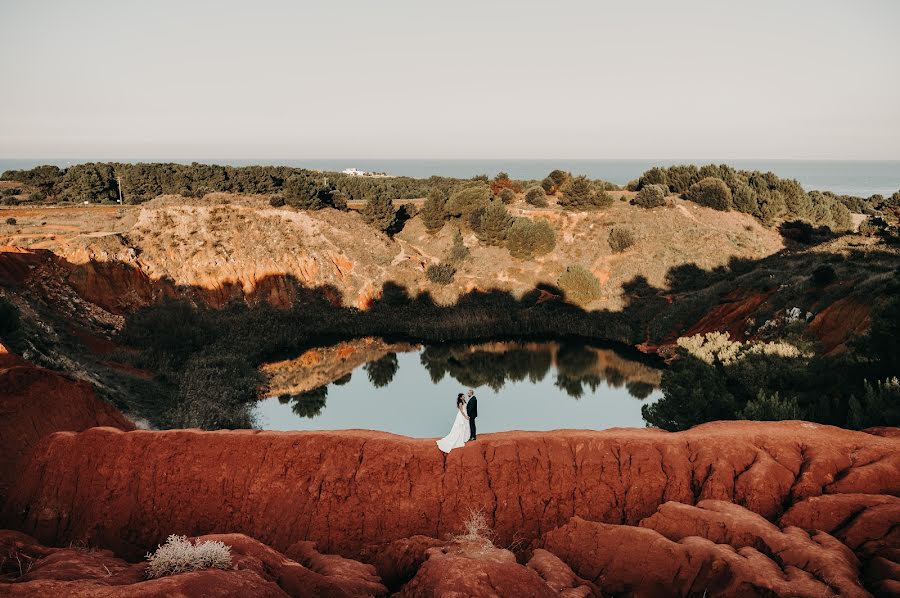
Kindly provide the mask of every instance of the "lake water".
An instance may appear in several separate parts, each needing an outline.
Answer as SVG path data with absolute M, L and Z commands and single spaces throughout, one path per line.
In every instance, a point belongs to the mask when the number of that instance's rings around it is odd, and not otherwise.
M 568 343 L 493 343 L 476 345 L 433 345 L 402 352 L 389 352 L 324 385 L 305 392 L 270 397 L 259 402 L 255 411 L 259 429 L 295 430 L 373 429 L 415 437 L 441 437 L 448 432 L 455 416 L 455 395 L 473 387 L 479 400 L 478 432 L 484 433 L 514 430 L 590 429 L 600 430 L 615 427 L 645 427 L 640 407 L 659 399 L 659 370 L 643 362 L 630 359 L 612 350 Z
M 796 178 L 806 190 L 823 190 L 864 197 L 877 193 L 888 195 L 900 189 L 900 160 L 866 161 L 815 160 L 679 159 L 603 160 L 511 160 L 495 159 L 491 160 L 415 159 L 400 160 L 363 158 L 341 159 L 274 160 L 270 159 L 210 159 L 196 158 L 197 162 L 233 165 L 270 164 L 325 170 L 342 170 L 349 167 L 404 176 L 423 177 L 434 175 L 466 178 L 481 174 L 492 176 L 501 170 L 518 179 L 541 179 L 554 169 L 558 168 L 623 185 L 652 167 L 685 164 L 727 163 L 741 169 L 771 171 L 781 177 Z M 6 170 L 28 168 L 41 164 L 54 164 L 64 167 L 90 160 L 36 159 L 0 159 L 0 173 Z M 191 160 L 153 159 L 138 160 L 119 157 L 115 160 L 129 162 L 144 161 L 191 162 Z

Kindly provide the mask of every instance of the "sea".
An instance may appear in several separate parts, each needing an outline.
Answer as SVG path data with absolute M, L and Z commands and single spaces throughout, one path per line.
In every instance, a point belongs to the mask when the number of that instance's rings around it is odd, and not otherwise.
M 424 178 L 434 175 L 463 178 L 484 174 L 492 177 L 502 171 L 517 179 L 541 179 L 554 169 L 562 169 L 574 173 L 623 185 L 639 176 L 652 166 L 668 166 L 676 164 L 694 164 L 725 163 L 740 169 L 770 171 L 781 177 L 797 179 L 807 191 L 818 190 L 863 197 L 875 194 L 889 195 L 900 190 L 900 160 L 785 160 L 739 159 L 726 160 L 708 159 L 440 159 L 386 159 L 364 158 L 316 159 L 175 159 L 169 158 L 139 159 L 117 158 L 55 159 L 0 159 L 0 173 L 12 169 L 31 168 L 45 163 L 65 167 L 91 161 L 204 163 L 238 166 L 255 165 L 282 165 L 300 168 L 335 171 L 353 167 L 361 170 L 387 173 L 392 175 Z

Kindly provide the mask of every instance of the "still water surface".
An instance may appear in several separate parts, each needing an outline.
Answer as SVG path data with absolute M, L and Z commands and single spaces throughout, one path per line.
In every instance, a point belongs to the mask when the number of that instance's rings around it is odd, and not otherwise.
M 473 387 L 479 400 L 478 432 L 483 433 L 513 430 L 600 429 L 615 427 L 645 427 L 640 407 L 658 400 L 659 370 L 610 350 L 574 344 L 540 343 L 492 343 L 494 344 L 414 347 L 408 352 L 389 352 L 322 386 L 303 392 L 274 396 L 260 401 L 256 409 L 258 428 L 278 430 L 314 430 L 373 429 L 415 437 L 440 437 L 448 432 L 454 418 L 456 394 Z

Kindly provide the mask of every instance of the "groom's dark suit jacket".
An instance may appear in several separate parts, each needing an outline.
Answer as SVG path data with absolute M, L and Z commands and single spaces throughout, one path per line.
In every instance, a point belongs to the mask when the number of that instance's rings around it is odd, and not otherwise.
M 467 415 L 471 418 L 475 418 L 478 416 L 477 403 L 477 398 L 474 396 L 468 401 L 466 409 Z

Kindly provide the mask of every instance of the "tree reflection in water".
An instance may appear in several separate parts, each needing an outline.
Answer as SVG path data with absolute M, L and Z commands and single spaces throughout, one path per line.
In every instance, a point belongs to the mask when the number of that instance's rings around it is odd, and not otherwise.
M 497 342 L 477 345 L 457 344 L 428 345 L 420 351 L 420 362 L 435 385 L 448 376 L 466 387 L 488 386 L 496 392 L 501 390 L 507 382 L 529 381 L 534 384 L 543 381 L 555 366 L 556 372 L 555 386 L 577 400 L 589 392 L 595 392 L 604 384 L 614 388 L 625 388 L 631 396 L 641 400 L 648 398 L 658 386 L 658 372 L 650 366 L 625 358 L 610 350 L 596 348 L 572 342 L 556 343 L 505 343 Z M 293 412 L 302 417 L 313 418 L 320 414 L 326 403 L 328 386 L 324 385 L 303 393 L 279 396 L 280 403 L 292 403 Z M 399 369 L 397 353 L 391 352 L 362 366 L 371 385 L 376 388 L 384 387 L 393 380 Z M 331 382 L 336 385 L 346 385 L 351 379 L 351 374 L 347 373 Z

